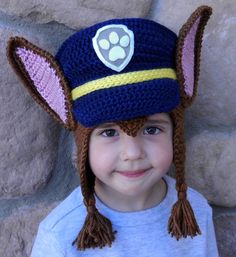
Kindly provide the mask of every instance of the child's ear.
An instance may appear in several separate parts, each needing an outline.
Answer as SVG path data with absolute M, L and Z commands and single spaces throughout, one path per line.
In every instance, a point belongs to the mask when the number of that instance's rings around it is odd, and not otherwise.
M 210 16 L 212 13 L 212 9 L 207 6 L 201 6 L 197 8 L 180 30 L 178 38 L 176 53 L 176 62 L 177 76 L 180 84 L 181 100 L 182 107 L 186 107 L 192 104 L 197 92 L 197 87 L 199 75 L 200 65 L 200 58 L 201 46 L 204 29 Z
M 76 124 L 72 114 L 72 109 L 71 94 L 66 80 L 61 70 L 54 57 L 49 53 L 39 48 L 23 38 L 17 37 L 13 37 L 8 40 L 7 55 L 8 59 L 11 65 L 35 101 L 47 111 L 52 116 L 67 129 L 74 130 Z

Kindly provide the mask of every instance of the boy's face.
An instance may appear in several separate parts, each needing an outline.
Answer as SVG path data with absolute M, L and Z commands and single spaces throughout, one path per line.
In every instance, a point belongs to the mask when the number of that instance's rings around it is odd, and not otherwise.
M 116 123 L 107 123 L 95 128 L 91 134 L 89 145 L 89 163 L 92 170 L 96 177 L 96 187 L 110 195 L 117 194 L 131 196 L 136 196 L 142 194 L 148 194 L 151 189 L 155 187 L 170 167 L 173 158 L 172 135 L 173 130 L 172 126 L 172 122 L 168 114 L 160 113 L 149 116 L 143 127 L 141 127 L 135 137 L 128 136 Z

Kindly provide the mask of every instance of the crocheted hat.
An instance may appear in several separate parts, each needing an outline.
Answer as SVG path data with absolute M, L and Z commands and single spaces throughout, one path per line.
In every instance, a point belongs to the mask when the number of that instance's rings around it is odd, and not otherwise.
M 65 76 L 68 80 L 72 91 L 73 109 L 73 113 L 76 120 L 86 127 L 92 127 L 105 122 L 112 121 L 128 120 L 137 117 L 163 112 L 169 112 L 175 108 L 180 102 L 179 89 L 175 71 L 175 52 L 177 37 L 173 32 L 161 25 L 152 21 L 143 19 L 116 19 L 103 22 L 78 32 L 65 41 L 56 55 L 56 59 L 59 63 Z
M 55 57 L 24 39 L 17 37 L 11 38 L 8 43 L 7 55 L 10 63 L 32 96 L 43 108 L 66 128 L 74 131 L 78 150 L 78 160 L 82 193 L 84 197 L 84 202 L 88 212 L 84 225 L 74 242 L 80 250 L 93 247 L 111 246 L 115 236 L 111 222 L 97 211 L 94 194 L 95 177 L 88 163 L 88 145 L 91 132 L 99 124 L 110 121 L 115 122 L 129 135 L 135 136 L 144 123 L 147 116 L 157 113 L 169 113 L 173 122 L 173 136 L 174 162 L 176 174 L 176 188 L 178 195 L 178 200 L 173 206 L 168 226 L 169 233 L 177 239 L 189 236 L 193 237 L 201 233 L 194 216 L 193 211 L 187 197 L 187 187 L 184 176 L 185 149 L 184 134 L 184 109 L 193 102 L 196 95 L 199 72 L 200 54 L 203 31 L 212 11 L 209 6 L 200 6 L 182 27 L 178 36 L 167 28 L 153 21 L 135 18 L 127 19 L 116 19 L 103 22 L 75 33 L 64 42 Z

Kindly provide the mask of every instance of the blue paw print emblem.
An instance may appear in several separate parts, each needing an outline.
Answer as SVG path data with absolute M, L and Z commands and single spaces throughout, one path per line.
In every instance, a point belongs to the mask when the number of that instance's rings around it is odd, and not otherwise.
M 134 50 L 134 35 L 132 31 L 127 28 L 127 26 L 120 24 L 111 24 L 113 25 L 108 25 L 101 28 L 97 31 L 92 41 L 94 49 L 99 59 L 108 67 L 115 71 L 119 72 L 125 68 L 131 60 Z

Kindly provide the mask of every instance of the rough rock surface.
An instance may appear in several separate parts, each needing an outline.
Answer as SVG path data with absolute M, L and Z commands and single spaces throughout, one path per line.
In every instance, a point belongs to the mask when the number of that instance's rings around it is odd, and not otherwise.
M 5 53 L 6 42 L 9 36 L 17 35 L 24 36 L 32 42 L 54 54 L 64 39 L 73 33 L 73 29 L 78 29 L 95 23 L 101 20 L 118 17 L 144 17 L 150 9 L 148 17 L 165 25 L 177 33 L 192 11 L 201 4 L 207 4 L 213 7 L 214 13 L 207 26 L 202 51 L 201 72 L 199 84 L 198 98 L 186 114 L 187 142 L 187 149 L 186 176 L 189 184 L 204 194 L 211 203 L 222 206 L 220 208 L 214 207 L 216 234 L 221 257 L 230 257 L 236 254 L 236 239 L 234 235 L 236 211 L 233 207 L 236 203 L 235 196 L 235 190 L 236 178 L 235 173 L 236 133 L 236 116 L 235 99 L 236 95 L 235 60 L 236 5 L 233 0 L 226 1 L 200 0 L 189 1 L 183 0 L 176 1 L 170 0 L 115 1 L 75 0 L 66 1 L 26 0 L 14 1 L 1 0 L 0 5 L 0 53 L 1 57 L 0 84 L 0 201 L 0 256 L 8 257 L 29 256 L 38 225 L 41 219 L 78 184 L 78 178 L 72 165 L 75 160 L 75 154 L 71 158 L 72 144 L 72 137 L 58 126 L 45 112 L 38 107 L 25 91 L 7 63 Z
M 39 222 L 44 218 L 47 213 L 57 205 L 56 202 L 48 206 L 44 204 L 39 204 L 33 207 L 26 207 L 16 210 L 14 214 L 4 219 L 0 219 L 0 240 L 1 244 L 0 251 L 0 256 L 5 257 L 23 257 L 30 256 L 31 250 L 35 237 L 38 227 Z
M 191 137 L 187 144 L 187 148 L 186 175 L 189 185 L 195 188 L 203 194 L 212 204 L 220 206 L 231 207 L 236 207 L 236 190 L 235 186 L 236 182 L 236 171 L 235 173 L 236 161 L 235 157 L 236 151 L 235 147 L 236 145 L 236 131 L 229 132 L 221 131 L 204 130 L 201 132 Z
M 57 22 L 76 29 L 94 24 L 94 23 L 108 19 L 128 17 L 142 17 L 146 16 L 150 8 L 152 0 L 131 0 L 127 1 L 123 0 L 115 1 L 117 0 L 101 0 L 97 1 L 93 0 L 68 0 L 65 4 L 65 1 L 51 0 L 52 1 L 43 0 L 29 1 L 19 0 L 21 1 L 13 0 L 9 1 L 5 0 L 0 1 L 0 9 L 11 15 L 23 18 L 34 22 L 41 23 Z

